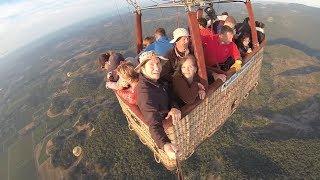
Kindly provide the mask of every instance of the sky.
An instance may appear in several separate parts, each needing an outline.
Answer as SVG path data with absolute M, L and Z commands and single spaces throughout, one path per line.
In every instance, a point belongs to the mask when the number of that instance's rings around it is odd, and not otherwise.
M 101 14 L 105 14 L 113 11 L 117 11 L 117 8 L 127 8 L 127 2 L 120 0 L 0 0 L 0 58 L 16 49 L 29 43 L 36 39 L 82 20 L 97 16 Z M 118 2 L 116 7 L 114 2 Z
M 320 8 L 320 0 L 251 0 L 254 2 L 271 2 L 269 1 L 275 2 L 288 3 L 292 3 L 303 4 L 309 6 L 316 7 Z
M 0 0 L 0 58 L 14 51 L 14 50 L 50 33 L 54 32 L 62 28 L 83 20 L 103 14 L 115 12 L 119 9 L 128 8 L 128 5 L 125 0 Z M 320 0 L 271 0 L 277 2 L 285 2 L 298 3 L 318 7 L 320 8 Z M 265 2 L 270 0 L 253 0 L 253 2 Z M 146 3 L 148 0 L 141 0 L 140 3 Z

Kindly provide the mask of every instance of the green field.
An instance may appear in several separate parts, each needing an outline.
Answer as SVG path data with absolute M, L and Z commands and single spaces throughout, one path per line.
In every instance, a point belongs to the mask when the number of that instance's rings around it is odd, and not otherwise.
M 8 159 L 7 159 L 8 157 L 6 152 L 4 152 L 0 154 L 0 178 L 3 179 L 7 178 L 8 174 L 8 169 L 7 165 L 8 165 L 7 163 Z
M 11 180 L 18 179 L 36 179 L 36 171 L 35 164 L 33 158 L 33 152 L 32 139 L 31 135 L 27 135 L 18 140 L 18 141 L 9 148 L 9 176 Z
M 34 143 L 36 144 L 40 142 L 44 137 L 46 134 L 46 127 L 45 123 L 40 124 L 38 127 L 37 126 L 33 132 Z
M 47 143 L 53 136 L 54 135 L 50 135 L 42 141 L 44 142 L 42 145 L 40 155 L 38 160 L 39 164 L 40 165 L 45 161 L 49 158 L 48 157 L 46 153 L 46 147 Z
M 48 157 L 46 153 L 46 144 L 43 144 L 42 148 L 41 149 L 40 155 L 38 160 L 40 165 L 48 159 Z M 47 142 L 46 140 L 45 142 Z

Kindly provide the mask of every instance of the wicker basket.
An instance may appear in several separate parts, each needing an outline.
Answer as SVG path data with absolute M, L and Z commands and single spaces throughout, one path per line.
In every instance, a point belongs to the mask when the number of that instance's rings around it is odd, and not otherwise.
M 241 102 L 258 83 L 263 57 L 263 47 L 253 55 L 241 69 L 241 70 L 232 76 L 221 86 L 212 92 L 210 92 L 210 87 L 207 97 L 202 101 L 184 117 L 173 126 L 169 123 L 165 123 L 165 130 L 169 137 L 175 144 L 179 150 L 179 156 L 178 154 L 179 161 L 183 161 L 192 155 L 196 148 L 206 139 L 214 134 L 234 112 Z M 161 162 L 167 169 L 172 170 L 176 168 L 176 161 L 170 160 L 162 150 L 157 148 L 157 147 L 150 135 L 148 125 L 143 120 L 143 116 L 137 107 L 130 105 L 125 102 L 118 96 L 117 96 L 122 109 L 128 121 L 129 127 L 131 130 L 135 131 L 142 143 L 144 144 L 153 151 L 156 162 L 160 163 Z

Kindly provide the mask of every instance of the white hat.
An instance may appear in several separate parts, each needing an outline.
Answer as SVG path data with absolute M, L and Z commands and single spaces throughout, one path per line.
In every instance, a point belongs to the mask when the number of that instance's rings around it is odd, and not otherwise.
M 178 28 L 174 30 L 173 34 L 173 38 L 170 42 L 170 43 L 174 43 L 176 42 L 178 38 L 185 36 L 190 36 L 188 31 L 184 28 Z
M 147 51 L 142 53 L 139 57 L 139 63 L 135 69 L 136 71 L 140 71 L 140 68 L 148 61 L 153 57 L 151 56 L 155 56 L 157 57 L 161 60 L 168 60 L 168 59 L 161 56 L 157 55 L 155 51 L 151 50 L 152 51 Z
M 217 20 L 225 21 L 228 17 L 228 15 L 219 15 L 221 16 L 217 16 Z

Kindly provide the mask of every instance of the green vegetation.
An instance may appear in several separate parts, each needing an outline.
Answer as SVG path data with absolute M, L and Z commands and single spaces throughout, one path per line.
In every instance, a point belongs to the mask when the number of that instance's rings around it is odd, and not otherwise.
M 168 178 L 172 178 L 173 174 L 165 170 L 165 168 L 155 163 L 151 151 L 142 145 L 136 136 L 127 129 L 125 117 L 119 112 L 112 112 L 107 110 L 102 112 L 98 118 L 94 123 L 95 130 L 92 136 L 88 139 L 84 148 L 87 161 L 91 163 L 101 163 L 107 168 L 108 178 L 123 177 L 127 175 L 138 177 L 149 177 Z
M 100 84 L 103 83 L 103 77 L 100 77 L 87 75 L 84 77 L 78 77 L 71 81 L 71 82 L 68 89 L 70 94 L 74 97 L 81 98 L 94 95 L 98 92 L 96 91 Z
M 48 131 L 50 130 L 54 130 L 59 127 L 60 127 L 60 125 L 64 123 L 64 122 L 68 120 L 68 118 L 64 117 L 66 116 L 61 115 L 59 116 L 58 116 L 54 118 L 48 119 L 46 122 L 48 130 Z
M 63 75 L 59 74 L 55 74 L 57 75 L 52 75 L 48 80 L 48 84 L 47 82 L 48 88 L 49 90 L 54 92 L 58 90 L 64 82 L 61 76 Z
M 309 140 L 301 139 L 291 139 L 284 141 L 267 141 L 259 143 L 255 146 L 258 150 L 262 152 L 267 156 L 286 172 L 289 176 L 299 178 L 305 178 L 310 179 L 314 178 L 316 179 L 320 177 L 320 158 L 318 153 L 314 153 L 319 150 L 320 146 L 320 139 L 307 139 Z
M 77 114 L 77 113 L 82 111 L 83 109 L 87 109 L 91 106 L 94 105 L 95 101 L 94 103 L 93 99 L 89 98 L 78 98 L 80 99 L 75 99 L 70 105 L 68 109 L 68 112 L 72 114 Z
M 70 104 L 72 100 L 70 96 L 67 94 L 62 94 L 57 96 L 52 99 L 52 103 L 50 107 L 50 113 L 53 117 L 54 116 L 58 114 L 63 112 Z
M 83 145 L 86 138 L 86 136 L 85 132 L 81 132 L 77 134 L 72 136 L 67 137 L 63 135 L 61 135 L 57 136 L 52 139 L 53 145 L 54 147 L 51 152 L 53 154 L 51 155 L 52 165 L 55 167 L 60 167 L 64 169 L 68 168 L 76 161 L 76 157 L 74 156 L 72 152 L 74 147 L 77 146 L 81 146 Z
M 14 171 L 16 171 L 16 173 L 10 177 L 10 179 L 17 180 L 25 179 L 26 180 L 33 180 L 37 178 L 36 174 L 36 170 L 34 169 L 36 169 L 35 165 L 33 161 L 30 161 L 26 162 L 26 164 L 23 164 L 22 167 L 20 167 Z
M 33 157 L 33 152 L 32 139 L 31 134 L 20 139 L 13 145 L 9 148 L 9 173 L 10 179 L 22 179 L 20 178 L 35 179 L 36 177 L 36 172 L 35 165 Z
M 45 137 L 46 133 L 46 128 L 45 123 L 41 123 L 40 125 L 36 127 L 34 131 L 31 133 L 33 133 L 33 137 L 34 143 L 38 143 Z
M 44 139 L 43 140 L 43 141 L 40 153 L 38 160 L 38 161 L 40 165 L 45 161 L 49 158 L 48 157 L 46 153 L 46 146 L 49 140 L 51 140 L 51 137 L 52 139 L 54 135 L 53 134 L 48 136 Z
M 38 161 L 40 165 L 48 159 L 48 157 L 46 153 L 46 143 L 44 143 L 41 149 L 41 150 Z M 46 140 L 45 142 L 47 142 Z
M 269 124 L 271 123 L 271 121 L 265 118 L 266 119 L 262 119 L 262 118 L 260 119 L 246 119 L 242 121 L 242 127 L 244 128 L 248 127 L 246 128 L 253 128 L 264 127 Z
M 0 153 L 0 177 L 8 177 L 8 156 L 7 152 L 4 152 Z

